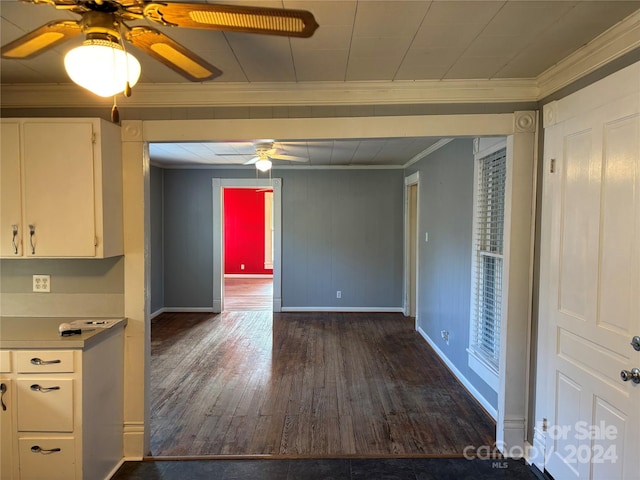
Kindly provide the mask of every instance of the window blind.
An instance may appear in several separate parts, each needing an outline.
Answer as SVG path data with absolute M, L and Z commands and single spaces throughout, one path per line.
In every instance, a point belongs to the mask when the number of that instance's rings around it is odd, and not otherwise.
M 477 192 L 476 197 L 474 258 L 475 264 L 475 297 L 474 301 L 475 317 L 472 331 L 471 348 L 485 359 L 487 363 L 497 371 L 500 352 L 500 340 L 502 292 L 503 254 L 503 243 L 506 165 L 506 147 L 478 160 Z

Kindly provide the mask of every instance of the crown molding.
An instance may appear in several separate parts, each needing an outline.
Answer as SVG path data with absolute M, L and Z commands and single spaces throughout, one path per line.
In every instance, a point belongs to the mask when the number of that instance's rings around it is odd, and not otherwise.
M 422 159 L 428 156 L 443 147 L 455 139 L 453 138 L 442 138 L 432 145 L 426 149 L 416 155 L 403 165 L 403 168 L 407 168 Z
M 355 106 L 441 104 L 459 104 L 536 102 L 542 99 L 640 46 L 640 9 L 535 78 L 517 79 L 435 80 L 401 81 L 338 82 L 264 83 L 238 83 L 212 82 L 204 83 L 140 84 L 134 87 L 132 97 L 117 98 L 120 106 L 140 108 L 169 107 L 261 107 L 298 106 Z M 0 84 L 0 100 L 2 108 L 77 108 L 110 107 L 113 99 L 98 97 L 71 83 L 59 84 Z
M 640 47 L 640 9 L 635 12 L 596 38 L 537 77 L 537 84 L 539 88 L 539 100 L 544 98 L 612 61 L 633 50 Z
M 530 102 L 538 99 L 538 88 L 534 79 L 494 79 L 490 80 L 443 80 L 372 82 L 315 82 L 293 83 L 215 83 L 141 84 L 134 87 L 131 98 L 118 98 L 118 105 L 129 107 L 243 107 L 274 106 L 369 105 L 480 103 Z M 59 107 L 87 107 L 110 106 L 113 100 L 94 96 L 73 84 L 9 84 L 1 86 L 2 108 Z

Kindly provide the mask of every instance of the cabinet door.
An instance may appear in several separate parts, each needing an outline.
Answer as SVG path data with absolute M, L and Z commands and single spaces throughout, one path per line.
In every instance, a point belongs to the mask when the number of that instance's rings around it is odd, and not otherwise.
M 14 435 L 13 420 L 14 408 L 12 400 L 13 392 L 13 386 L 11 380 L 6 378 L 0 378 L 0 393 L 1 397 L 0 418 L 0 479 L 10 479 L 14 477 L 13 473 L 14 467 L 14 452 L 13 443 Z
M 71 480 L 75 478 L 75 446 L 73 437 L 44 437 L 34 436 L 32 437 L 21 437 L 18 442 L 19 450 L 20 478 L 32 480 Z
M 61 122 L 31 121 L 24 124 L 22 144 L 23 151 L 24 223 L 24 246 L 26 256 L 49 257 L 90 257 L 95 256 L 94 164 L 93 126 L 91 122 Z
M 1 122 L 0 127 L 0 235 L 0 257 L 14 257 L 22 255 L 21 240 L 22 236 L 21 199 L 20 158 L 19 127 L 18 122 Z

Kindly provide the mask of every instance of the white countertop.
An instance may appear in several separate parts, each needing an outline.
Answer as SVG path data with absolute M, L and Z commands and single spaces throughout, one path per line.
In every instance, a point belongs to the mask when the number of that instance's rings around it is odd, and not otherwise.
M 107 336 L 110 331 L 124 327 L 127 322 L 126 318 L 99 318 L 93 317 L 89 318 L 49 317 L 0 317 L 0 349 L 25 348 L 52 348 L 56 349 L 73 348 L 86 348 L 95 343 L 99 342 L 101 337 Z M 95 326 L 88 323 L 81 333 L 68 336 L 61 336 L 58 328 L 61 323 L 70 323 L 79 321 L 89 322 L 93 321 L 98 322 L 109 321 L 110 328 L 102 328 L 103 324 Z

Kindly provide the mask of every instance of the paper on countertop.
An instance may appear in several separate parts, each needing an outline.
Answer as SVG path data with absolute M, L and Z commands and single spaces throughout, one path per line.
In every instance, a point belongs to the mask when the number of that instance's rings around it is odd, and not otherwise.
M 110 328 L 119 322 L 116 320 L 75 320 L 67 323 L 74 329 L 82 329 L 105 328 Z

